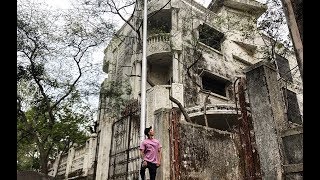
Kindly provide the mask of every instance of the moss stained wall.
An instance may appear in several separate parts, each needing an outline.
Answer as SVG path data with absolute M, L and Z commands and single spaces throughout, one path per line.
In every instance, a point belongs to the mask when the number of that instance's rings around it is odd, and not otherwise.
M 229 133 L 221 134 L 214 130 L 214 129 L 188 123 L 182 122 L 180 125 L 180 142 L 179 149 L 180 161 L 181 179 L 186 180 L 234 180 L 241 179 L 241 175 L 239 158 L 238 151 L 236 147 L 236 139 L 234 134 Z
M 185 103 L 187 107 L 191 107 L 194 106 L 199 105 L 200 101 L 199 96 L 199 92 L 201 84 L 200 82 L 200 78 L 198 75 L 198 70 L 201 69 L 205 68 L 207 65 L 205 60 L 203 57 L 202 53 L 196 50 L 191 47 L 184 47 L 185 52 L 184 53 L 184 60 L 187 66 L 187 67 L 191 67 L 189 70 L 189 75 L 187 69 L 184 69 L 183 72 L 185 74 L 184 79 L 185 84 L 184 89 L 185 87 L 184 95 Z M 196 62 L 192 67 L 191 65 L 195 62 Z

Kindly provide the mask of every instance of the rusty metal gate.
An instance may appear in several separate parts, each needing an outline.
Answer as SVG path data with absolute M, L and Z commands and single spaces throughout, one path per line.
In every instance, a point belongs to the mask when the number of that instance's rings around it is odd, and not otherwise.
M 238 129 L 239 128 L 238 132 L 240 136 L 241 149 L 240 156 L 244 163 L 244 180 L 258 180 L 262 179 L 261 176 L 260 168 L 259 155 L 254 144 L 255 144 L 255 140 L 252 121 L 250 117 L 250 110 L 248 110 L 248 105 L 246 101 L 245 88 L 245 78 L 237 78 L 234 83 L 235 101 L 236 105 L 236 109 L 238 109 L 238 103 L 239 103 L 240 109 L 241 114 L 238 114 L 238 110 L 237 111 L 239 123 Z M 235 83 L 239 80 L 238 84 Z M 237 90 L 236 88 L 237 85 Z
M 140 128 L 139 117 L 140 116 L 136 114 L 139 112 L 139 106 L 137 101 L 133 101 L 128 104 L 126 108 L 122 113 L 122 118 L 115 122 L 112 127 L 112 132 L 110 153 L 109 172 L 108 176 L 108 180 L 139 180 L 139 168 L 140 170 L 139 161 L 139 132 Z
M 178 111 L 177 108 L 172 108 L 170 112 L 169 124 L 170 126 L 169 131 L 170 155 L 170 180 L 180 180 L 180 169 L 179 150 L 179 144 L 180 140 L 179 133 L 179 124 L 180 114 L 176 111 Z

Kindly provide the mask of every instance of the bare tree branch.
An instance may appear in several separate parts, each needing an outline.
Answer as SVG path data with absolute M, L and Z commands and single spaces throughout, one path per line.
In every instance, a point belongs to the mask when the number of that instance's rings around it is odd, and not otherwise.
M 185 118 L 187 122 L 192 122 L 188 114 L 182 104 L 176 99 L 170 95 L 169 94 L 169 99 L 173 102 L 178 105 L 178 106 Z

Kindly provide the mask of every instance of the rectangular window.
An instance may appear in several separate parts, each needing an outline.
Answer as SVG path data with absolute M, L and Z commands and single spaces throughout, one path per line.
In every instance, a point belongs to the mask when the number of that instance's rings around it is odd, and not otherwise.
M 150 17 L 148 17 L 148 25 L 147 30 L 148 35 L 166 33 L 170 33 L 172 25 L 171 20 L 171 11 L 170 11 L 166 9 L 163 9 L 159 11 L 151 15 L 149 13 Z
M 222 96 L 227 97 L 226 90 L 226 89 L 230 82 L 228 80 L 216 75 L 206 71 L 203 71 L 200 75 L 202 78 L 202 86 L 204 90 L 210 91 L 214 93 Z
M 276 62 L 278 67 L 279 73 L 281 78 L 286 79 L 284 80 L 292 82 L 293 80 L 292 75 L 290 70 L 289 61 L 285 58 L 281 56 L 276 54 Z
M 224 34 L 209 26 L 210 25 L 203 24 L 198 27 L 199 35 L 199 41 L 219 51 L 221 51 L 221 46 L 222 40 L 224 36 Z
M 296 93 L 293 92 L 285 88 L 283 88 L 284 97 L 285 97 L 287 105 L 287 115 L 288 121 L 290 121 L 298 124 L 302 124 L 302 121 L 299 107 L 297 98 Z

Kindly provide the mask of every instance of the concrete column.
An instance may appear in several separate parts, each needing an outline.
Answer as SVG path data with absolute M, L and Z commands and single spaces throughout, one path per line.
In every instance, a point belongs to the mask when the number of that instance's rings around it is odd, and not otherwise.
M 108 119 L 101 118 L 104 119 L 100 122 L 101 128 L 99 144 L 98 156 L 97 165 L 96 176 L 96 180 L 108 179 L 109 165 L 109 157 L 111 145 L 112 129 L 112 120 L 108 118 Z
M 264 62 L 260 62 L 246 70 L 247 86 L 247 90 L 251 109 L 257 148 L 259 154 L 261 166 L 262 178 L 267 180 L 272 179 L 283 179 L 282 159 L 283 159 L 282 155 L 281 134 L 280 135 L 281 130 L 286 128 L 286 120 L 284 114 L 284 108 L 282 102 L 280 87 L 278 85 L 276 70 L 268 64 Z
M 86 148 L 83 162 L 83 172 L 84 176 L 87 176 L 88 172 L 88 163 L 89 159 L 88 161 L 89 157 L 88 151 L 89 147 L 89 138 L 86 142 L 86 145 L 85 150 Z
M 88 155 L 89 159 L 88 157 L 88 165 L 87 163 L 88 171 L 88 175 L 92 176 L 95 172 L 93 171 L 95 170 L 94 167 L 95 158 L 97 146 L 97 134 L 95 133 L 93 134 L 92 134 L 89 140 L 89 144 Z
M 180 78 L 179 57 L 180 59 L 179 53 L 182 49 L 182 42 L 181 25 L 181 21 L 179 17 L 179 9 L 177 8 L 172 8 L 172 21 L 171 40 L 171 46 L 173 51 L 172 58 L 172 71 L 173 81 L 174 83 L 178 83 L 182 80 Z
M 53 167 L 53 171 L 49 173 L 49 175 L 55 177 L 57 173 L 59 165 L 62 152 L 60 152 L 54 162 Z
M 176 83 L 172 83 L 171 90 L 171 96 L 178 100 L 183 106 L 184 104 L 184 98 L 183 93 L 184 95 L 184 89 L 183 84 Z M 172 102 L 171 101 L 172 107 L 178 107 L 178 105 Z
M 112 123 L 113 123 L 112 119 L 108 118 L 106 113 L 105 111 L 106 105 L 107 107 L 105 96 L 102 96 L 100 104 L 100 108 L 101 108 L 99 112 L 98 121 L 97 134 L 95 134 L 92 138 L 96 139 L 91 141 L 92 145 L 90 145 L 90 141 L 88 142 L 90 147 L 94 146 L 95 147 L 94 151 L 94 155 L 93 156 L 92 154 L 93 162 L 95 157 L 95 153 L 98 153 L 97 156 L 96 168 L 95 177 L 96 180 L 105 179 L 107 179 L 109 167 L 109 156 L 111 143 L 112 129 Z M 98 137 L 99 139 L 99 145 L 97 145 L 98 143 Z
M 68 175 L 71 171 L 72 162 L 74 157 L 75 150 L 74 147 L 71 147 L 69 150 L 67 160 L 67 162 L 65 176 L 66 180 L 68 177 Z
M 172 70 L 173 82 L 175 83 L 179 83 L 180 81 L 180 74 L 179 76 L 180 72 L 179 74 L 180 70 L 179 65 L 179 55 L 177 51 L 175 51 L 173 52 L 172 63 Z
M 161 108 L 161 109 L 155 111 L 154 114 L 155 118 L 154 125 L 155 134 L 155 138 L 159 140 L 162 145 L 162 154 L 161 165 L 157 170 L 157 175 L 156 180 L 169 180 L 170 178 L 170 151 L 169 130 L 169 117 L 170 109 L 165 108 Z
M 90 138 L 86 141 L 86 152 L 83 164 L 83 171 L 85 175 L 92 175 L 93 173 L 94 164 L 94 160 L 96 152 L 97 138 L 96 140 L 97 134 L 95 133 L 93 134 L 92 134 Z
M 181 51 L 182 49 L 182 34 L 181 27 L 182 21 L 180 16 L 179 18 L 179 8 L 172 7 L 172 21 L 171 38 L 171 46 L 173 50 Z

